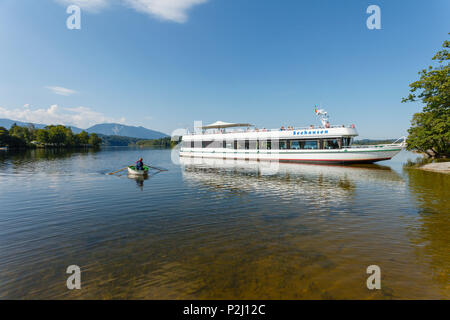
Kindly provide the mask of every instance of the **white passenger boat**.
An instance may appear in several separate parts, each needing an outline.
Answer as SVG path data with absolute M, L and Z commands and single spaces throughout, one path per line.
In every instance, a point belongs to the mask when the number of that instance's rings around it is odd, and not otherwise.
M 291 127 L 276 129 L 258 129 L 249 123 L 227 123 L 220 121 L 196 129 L 194 133 L 183 135 L 180 153 L 180 157 L 191 157 L 265 161 L 335 164 L 362 163 L 370 163 L 390 159 L 406 147 L 406 138 L 402 137 L 393 143 L 387 144 L 360 146 L 352 146 L 353 137 L 359 136 L 355 126 L 330 126 L 327 111 L 314 110 L 321 121 L 321 126 L 313 126 L 302 128 Z

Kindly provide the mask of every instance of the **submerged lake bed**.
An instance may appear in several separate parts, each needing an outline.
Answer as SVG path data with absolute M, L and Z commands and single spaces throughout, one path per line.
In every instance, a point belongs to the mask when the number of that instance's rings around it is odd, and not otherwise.
M 333 166 L 293 164 L 269 164 L 245 161 L 196 161 L 182 158 L 180 163 L 174 163 L 172 150 L 113 147 L 86 151 L 30 150 L 24 152 L 0 151 L 0 299 L 450 299 L 450 175 L 402 167 L 403 163 L 418 156 L 404 151 L 391 160 L 372 165 Z M 146 163 L 169 170 L 162 172 L 155 171 L 146 179 L 129 176 L 125 171 L 112 175 L 106 175 L 142 157 Z M 81 267 L 81 290 L 68 290 L 66 270 L 71 264 Z M 381 268 L 381 290 L 368 290 L 366 268 L 375 264 Z

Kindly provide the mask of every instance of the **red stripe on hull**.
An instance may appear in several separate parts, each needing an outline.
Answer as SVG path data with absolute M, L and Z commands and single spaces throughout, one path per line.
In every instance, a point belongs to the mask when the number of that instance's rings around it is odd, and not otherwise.
M 347 160 L 321 159 L 277 159 L 279 160 L 271 159 L 263 159 L 257 158 L 259 159 L 245 158 L 225 158 L 221 157 L 201 156 L 186 156 L 180 155 L 180 157 L 199 158 L 215 159 L 232 160 L 258 161 L 263 161 L 287 163 L 318 163 L 322 164 L 331 163 L 335 164 L 338 163 L 342 164 L 351 163 L 355 164 L 356 163 L 372 163 L 380 161 L 389 160 L 392 158 L 390 157 L 386 158 L 364 159 Z

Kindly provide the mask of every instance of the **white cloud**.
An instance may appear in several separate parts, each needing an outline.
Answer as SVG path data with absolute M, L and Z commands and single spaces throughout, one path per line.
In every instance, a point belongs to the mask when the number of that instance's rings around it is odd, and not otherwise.
M 96 12 L 104 8 L 108 5 L 109 0 L 55 0 L 58 2 L 66 6 L 72 5 L 76 5 L 78 6 L 82 9 L 92 12 Z
M 73 108 L 67 108 L 61 107 L 55 104 L 46 109 L 32 109 L 28 104 L 21 108 L 7 109 L 0 106 L 0 118 L 5 118 L 25 122 L 30 122 L 44 124 L 58 124 L 69 125 L 83 128 L 87 128 L 95 124 L 102 123 L 125 123 L 125 118 L 115 119 L 105 116 L 103 113 L 97 112 L 87 107 L 82 106 Z
M 187 21 L 188 17 L 187 13 L 189 9 L 196 5 L 205 3 L 209 0 L 121 0 L 119 1 L 124 4 L 136 10 L 136 11 L 148 14 L 159 19 L 171 21 L 179 23 L 183 23 Z M 56 0 L 57 2 L 67 6 L 73 4 L 77 5 L 81 8 L 93 12 L 97 12 L 114 2 L 118 2 L 119 0 Z
M 205 3 L 209 0 L 125 0 L 131 7 L 140 12 L 146 13 L 161 19 L 166 20 L 182 23 L 187 22 L 187 12 L 192 6 L 200 4 Z
M 73 94 L 78 93 L 74 90 L 62 87 L 54 86 L 47 86 L 46 88 L 52 91 L 53 93 L 58 95 L 69 96 Z

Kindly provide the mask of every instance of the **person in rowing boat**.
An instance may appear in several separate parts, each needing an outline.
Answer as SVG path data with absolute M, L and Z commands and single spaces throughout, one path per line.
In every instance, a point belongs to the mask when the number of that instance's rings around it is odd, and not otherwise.
M 143 170 L 143 158 L 141 157 L 136 163 L 136 170 Z

